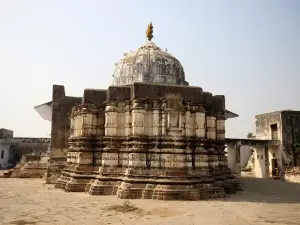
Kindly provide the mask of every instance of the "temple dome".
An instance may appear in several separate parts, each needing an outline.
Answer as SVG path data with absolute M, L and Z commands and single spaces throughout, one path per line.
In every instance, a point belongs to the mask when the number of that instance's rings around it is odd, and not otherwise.
M 139 48 L 134 52 L 124 54 L 124 58 L 119 61 L 116 66 L 113 76 L 114 81 L 112 85 L 127 85 L 136 82 L 155 83 L 175 85 L 189 85 L 185 80 L 184 70 L 180 62 L 173 56 L 165 51 L 162 50 L 158 47 L 151 41 L 147 41 L 144 45 Z

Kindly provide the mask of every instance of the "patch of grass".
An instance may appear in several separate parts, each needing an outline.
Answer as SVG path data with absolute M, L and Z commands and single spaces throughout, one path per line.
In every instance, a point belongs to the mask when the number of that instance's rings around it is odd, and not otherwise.
M 138 210 L 138 209 L 134 204 L 127 200 L 125 201 L 121 204 L 119 205 L 115 205 L 106 207 L 107 210 L 111 210 L 119 212 L 127 213 L 128 212 L 132 212 Z

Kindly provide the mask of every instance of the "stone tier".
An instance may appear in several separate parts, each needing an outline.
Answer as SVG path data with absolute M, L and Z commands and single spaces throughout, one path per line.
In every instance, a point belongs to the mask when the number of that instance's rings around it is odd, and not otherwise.
M 84 192 L 87 186 L 90 182 L 96 178 L 97 172 L 101 164 L 101 160 L 103 148 L 103 141 L 101 137 L 88 137 L 90 138 L 83 137 L 78 138 L 70 138 L 69 140 L 68 159 L 67 161 L 68 165 L 62 172 L 60 177 L 57 181 L 55 185 L 56 188 L 64 189 L 65 191 L 74 192 Z
M 61 177 L 57 180 L 56 187 L 66 191 L 79 192 L 87 192 L 92 195 L 117 195 L 118 198 L 127 199 L 134 199 L 139 198 L 165 200 L 195 200 L 225 197 L 226 193 L 234 193 L 239 187 L 235 179 L 228 168 L 224 150 L 224 141 L 210 140 L 194 137 L 160 137 L 132 136 L 130 137 L 120 137 L 70 138 L 68 156 L 68 166 L 62 173 Z
M 234 178 L 227 167 L 227 161 L 224 151 L 224 145 L 223 141 L 209 140 L 193 137 L 140 137 L 118 138 L 114 136 L 115 141 L 110 143 L 103 151 L 102 160 L 102 164 L 99 170 L 99 174 L 94 181 L 93 180 L 85 190 L 92 195 L 116 195 L 120 198 L 127 199 L 141 198 L 169 200 L 195 200 L 219 197 L 224 197 L 226 193 L 233 193 L 236 187 Z
M 86 186 L 90 183 L 90 181 L 96 178 L 95 169 L 96 168 L 91 167 L 85 171 L 78 171 L 76 170 L 66 169 L 62 172 L 61 176 L 57 181 L 55 185 L 56 188 L 59 188 L 69 192 L 83 192 L 86 190 Z

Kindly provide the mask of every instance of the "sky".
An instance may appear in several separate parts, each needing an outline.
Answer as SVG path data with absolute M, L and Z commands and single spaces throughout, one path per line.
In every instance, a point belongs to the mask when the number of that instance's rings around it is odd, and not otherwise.
M 112 76 L 115 64 L 123 57 L 124 53 L 137 49 L 146 41 L 145 32 L 148 24 L 151 20 L 155 28 L 153 41 L 162 49 L 166 49 L 181 62 L 185 71 L 186 79 L 191 85 L 202 87 L 204 91 L 226 95 L 226 109 L 239 114 L 238 118 L 226 120 L 226 137 L 246 138 L 248 132 L 255 132 L 255 114 L 287 109 L 300 110 L 300 1 L 296 0 L 243 0 L 209 0 L 204 1 L 198 0 L 181 1 L 177 0 L 67 0 L 26 0 L 1 0 L 0 5 L 0 84 L 1 96 L 0 127 L 13 130 L 16 137 L 48 137 L 51 132 L 51 124 L 40 117 L 33 107 L 52 100 L 52 84 L 64 85 L 68 96 L 82 96 L 85 88 L 105 89 L 112 84 Z

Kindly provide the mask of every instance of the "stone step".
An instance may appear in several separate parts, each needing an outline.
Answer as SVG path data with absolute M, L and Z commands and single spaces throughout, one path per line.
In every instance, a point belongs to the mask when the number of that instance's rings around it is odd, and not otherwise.
M 9 178 L 10 176 L 14 170 L 15 169 L 11 169 L 4 171 L 0 173 L 0 178 Z
M 5 173 L 1 173 L 3 174 L 0 174 L 0 178 L 9 178 L 9 174 Z

